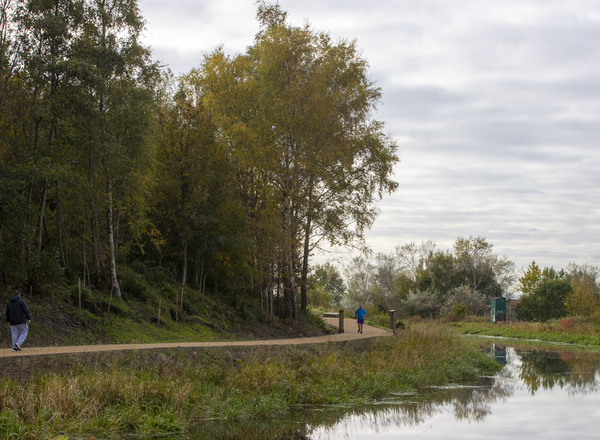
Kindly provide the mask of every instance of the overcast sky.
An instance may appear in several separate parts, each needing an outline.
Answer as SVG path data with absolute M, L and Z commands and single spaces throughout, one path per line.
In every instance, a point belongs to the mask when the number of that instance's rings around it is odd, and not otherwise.
M 382 89 L 383 99 L 375 117 L 386 123 L 386 131 L 398 142 L 400 162 L 396 169 L 397 192 L 379 202 L 381 213 L 366 239 L 374 251 L 388 253 L 403 242 L 433 240 L 441 249 L 450 249 L 457 236 L 482 236 L 494 245 L 494 251 L 514 261 L 518 268 L 526 268 L 533 259 L 541 266 L 564 267 L 570 262 L 600 265 L 600 120 L 600 2 L 596 0 L 377 0 L 279 0 L 282 9 L 288 12 L 288 22 L 297 26 L 308 22 L 314 30 L 328 32 L 333 38 L 356 39 L 363 57 L 369 62 L 371 78 Z M 139 0 L 147 25 L 145 43 L 153 48 L 154 56 L 178 74 L 199 66 L 203 55 L 220 45 L 231 55 L 244 52 L 259 29 L 254 0 Z M 336 254 L 343 260 L 347 253 Z

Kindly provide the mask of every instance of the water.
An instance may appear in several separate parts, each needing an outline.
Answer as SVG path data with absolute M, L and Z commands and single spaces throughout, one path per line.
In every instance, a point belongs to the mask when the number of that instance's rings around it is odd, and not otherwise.
M 331 426 L 314 427 L 310 435 L 311 440 L 332 440 L 343 439 L 378 440 L 403 438 L 418 439 L 542 439 L 546 440 L 559 439 L 600 439 L 600 363 L 598 356 L 571 352 L 524 350 L 494 345 L 491 352 L 506 366 L 499 374 L 480 387 L 433 390 L 425 396 L 400 397 L 395 405 L 379 411 L 350 415 Z
M 359 410 L 351 408 L 305 408 L 284 419 L 225 421 L 204 422 L 196 431 L 185 436 L 189 440 L 195 439 L 344 440 L 430 439 L 488 439 L 533 440 L 600 439 L 600 356 L 596 353 L 534 349 L 519 349 L 492 343 L 489 353 L 505 366 L 502 371 L 493 377 L 483 378 L 480 385 L 467 387 L 461 386 L 437 388 L 413 395 L 396 395 L 389 399 Z

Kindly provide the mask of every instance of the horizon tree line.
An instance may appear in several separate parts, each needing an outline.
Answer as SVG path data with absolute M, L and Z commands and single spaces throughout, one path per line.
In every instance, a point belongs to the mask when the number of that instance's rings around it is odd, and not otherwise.
M 438 249 L 437 245 L 431 241 L 405 243 L 397 246 L 393 252 L 376 254 L 373 258 L 357 257 L 342 267 L 327 263 L 314 266 L 309 279 L 312 304 L 317 307 L 334 308 L 340 307 L 351 308 L 360 303 L 369 305 L 373 313 L 386 313 L 391 309 L 399 310 L 401 316 L 439 317 L 444 316 L 488 315 L 492 298 L 520 299 L 517 308 L 517 319 L 542 321 L 570 316 L 600 316 L 600 268 L 587 264 L 570 263 L 565 269 L 556 270 L 552 267 L 541 268 L 533 261 L 519 277 L 513 262 L 506 257 L 496 255 L 493 251 L 493 245 L 483 237 L 462 237 L 458 236 L 451 250 Z

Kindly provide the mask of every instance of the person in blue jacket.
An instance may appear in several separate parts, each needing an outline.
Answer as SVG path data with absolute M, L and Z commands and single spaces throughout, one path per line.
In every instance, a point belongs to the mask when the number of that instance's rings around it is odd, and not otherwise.
M 366 314 L 366 310 L 361 306 L 363 305 L 359 305 L 359 307 L 356 311 L 355 313 L 355 317 L 357 318 L 358 327 L 358 331 L 359 333 L 363 333 L 363 327 Z

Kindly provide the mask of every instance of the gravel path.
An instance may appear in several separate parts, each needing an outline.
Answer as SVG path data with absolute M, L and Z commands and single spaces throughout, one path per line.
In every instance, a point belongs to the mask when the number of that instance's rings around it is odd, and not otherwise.
M 237 346 L 262 346 L 316 344 L 321 343 L 338 342 L 392 335 L 391 330 L 384 330 L 366 325 L 364 325 L 363 333 L 357 333 L 354 320 L 346 319 L 344 325 L 346 332 L 341 334 L 297 338 L 262 340 L 206 342 L 183 342 L 136 344 L 118 344 L 98 345 L 31 347 L 24 346 L 22 352 L 14 352 L 9 348 L 0 350 L 0 358 L 7 357 L 38 356 L 75 353 L 87 353 L 130 350 L 137 350 L 167 348 L 214 347 Z M 336 328 L 338 324 L 338 318 L 324 318 L 326 323 Z

